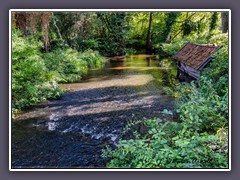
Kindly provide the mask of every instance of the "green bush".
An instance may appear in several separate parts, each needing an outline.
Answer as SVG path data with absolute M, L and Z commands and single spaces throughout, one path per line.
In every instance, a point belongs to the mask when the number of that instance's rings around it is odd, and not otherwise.
M 98 51 L 94 51 L 90 49 L 88 50 L 87 50 L 79 54 L 79 58 L 87 63 L 88 68 L 101 68 L 103 65 L 105 61 L 106 63 L 106 59 L 101 56 Z
M 198 82 L 197 81 L 198 87 L 197 87 L 192 83 L 188 88 L 188 93 L 184 93 L 179 100 L 178 104 L 180 116 L 182 121 L 183 121 L 194 130 L 200 131 L 209 130 L 215 130 L 222 127 L 226 127 L 228 124 L 228 44 L 226 40 L 228 36 L 222 35 L 218 40 L 222 39 L 221 43 L 225 43 L 223 48 L 218 51 L 214 56 L 215 58 L 208 68 L 204 69 Z M 213 40 L 215 37 L 213 35 Z
M 13 111 L 27 107 L 35 103 L 44 101 L 48 98 L 55 98 L 60 96 L 62 92 L 58 87 L 51 77 L 49 76 L 48 71 L 44 63 L 44 61 L 41 57 L 41 53 L 39 50 L 42 46 L 41 42 L 37 41 L 37 39 L 33 37 L 29 38 L 21 38 L 21 32 L 17 30 L 13 30 L 12 33 L 12 99 Z
M 143 138 L 139 139 L 139 136 L 136 132 L 136 139 L 125 140 L 121 140 L 115 150 L 111 150 L 109 147 L 104 151 L 103 156 L 111 159 L 107 166 L 110 168 L 142 168 L 227 168 L 228 164 L 227 131 L 224 129 L 220 129 L 217 134 L 213 135 L 206 133 L 201 134 L 189 132 L 188 137 L 185 133 L 181 133 L 184 129 L 181 123 L 172 122 L 163 124 L 159 119 L 154 119 L 145 121 L 145 125 L 150 128 L 147 135 Z
M 228 168 L 228 79 L 228 36 L 225 34 L 214 34 L 207 40 L 207 36 L 197 37 L 193 35 L 184 38 L 176 40 L 170 44 L 163 45 L 165 51 L 171 54 L 175 54 L 179 49 L 188 42 L 201 43 L 217 43 L 224 47 L 214 54 L 215 58 L 208 68 L 204 69 L 198 81 L 194 81 L 190 84 L 184 83 L 177 85 L 174 89 L 170 87 L 164 89 L 165 92 L 177 98 L 177 110 L 180 116 L 179 123 L 174 122 L 162 123 L 159 119 L 149 120 L 144 123 L 149 127 L 149 132 L 142 138 L 137 132 L 135 139 L 125 140 L 120 140 L 119 145 L 114 149 L 107 148 L 102 155 L 111 159 L 107 167 L 114 168 L 120 167 L 127 168 Z
M 180 116 L 180 118 L 184 123 L 190 131 L 196 131 L 201 132 L 214 130 L 215 132 L 219 128 L 227 126 L 228 120 L 228 100 L 227 95 L 222 97 L 217 95 L 216 91 L 213 87 L 213 83 L 209 79 L 205 79 L 203 84 L 202 82 L 198 89 L 193 83 L 191 86 L 191 92 L 182 96 L 178 102 L 178 109 Z
M 58 49 L 51 52 L 47 53 L 44 55 L 44 59 L 46 66 L 48 69 L 52 78 L 58 82 L 73 82 L 77 80 L 81 79 L 81 77 L 87 73 L 88 69 L 89 68 L 93 68 L 95 67 L 100 68 L 106 60 L 96 51 L 88 50 L 81 53 L 82 52 L 77 52 L 77 51 L 70 48 L 69 48 L 64 50 L 62 49 Z
M 48 70 L 53 78 L 58 82 L 72 82 L 77 80 L 81 78 L 82 75 L 86 74 L 88 69 L 87 66 L 87 62 L 80 59 L 79 57 L 79 53 L 76 51 L 69 48 L 64 50 L 60 49 L 44 54 L 44 61 Z
M 12 38 L 12 98 L 13 112 L 15 113 L 18 109 L 22 109 L 27 107 L 33 104 L 44 101 L 49 98 L 56 98 L 60 96 L 63 92 L 58 86 L 57 82 L 72 82 L 80 79 L 82 75 L 86 74 L 89 68 L 98 68 L 102 66 L 105 60 L 97 51 L 88 50 L 82 53 L 76 51 L 70 48 L 66 49 L 57 49 L 53 51 L 44 54 L 39 51 L 43 46 L 40 40 L 39 41 L 37 36 L 30 36 L 25 38 L 21 37 L 21 31 L 13 29 Z

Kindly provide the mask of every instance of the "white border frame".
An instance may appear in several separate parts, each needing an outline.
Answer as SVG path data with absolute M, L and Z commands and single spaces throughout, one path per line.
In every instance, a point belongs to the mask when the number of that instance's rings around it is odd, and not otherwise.
M 9 12 L 9 171 L 231 171 L 231 10 L 229 9 L 10 9 Z M 11 164 L 11 127 L 12 117 L 11 96 L 12 76 L 11 69 L 12 71 L 11 50 L 12 37 L 11 30 L 11 22 L 12 24 L 11 17 L 11 13 L 17 11 L 22 11 L 23 12 L 28 11 L 32 11 L 45 12 L 43 11 L 60 12 L 66 11 L 73 12 L 82 12 L 80 11 L 89 12 L 95 12 L 99 11 L 106 12 L 115 12 L 113 11 L 119 12 L 123 11 L 134 12 L 147 12 L 151 11 L 158 12 L 165 12 L 174 11 L 179 12 L 177 11 L 184 12 L 195 12 L 193 11 L 202 12 L 216 12 L 227 11 L 229 14 L 229 28 L 228 32 L 229 52 L 229 101 L 228 99 L 229 107 L 229 140 L 228 138 L 229 144 L 229 168 L 227 169 L 110 169 L 112 168 L 106 169 L 66 169 L 62 168 L 56 169 L 12 169 Z

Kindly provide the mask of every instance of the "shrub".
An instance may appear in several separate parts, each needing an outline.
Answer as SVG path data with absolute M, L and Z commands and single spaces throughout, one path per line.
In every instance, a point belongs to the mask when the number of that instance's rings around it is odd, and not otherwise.
M 175 39 L 170 43 L 162 43 L 162 48 L 167 54 L 172 55 L 176 54 L 183 46 L 189 42 L 202 44 L 206 44 L 208 42 L 206 36 L 208 35 L 204 34 L 200 35 L 195 34 L 191 34 L 191 35 L 184 37 L 186 38 Z
M 90 68 L 99 68 L 103 66 L 104 62 L 106 62 L 105 58 L 100 55 L 98 51 L 94 51 L 90 49 L 88 50 L 87 50 L 79 54 L 79 58 L 87 63 L 87 66 Z
M 115 150 L 108 148 L 103 153 L 104 157 L 109 157 L 110 161 L 107 167 L 117 168 L 115 167 L 134 168 L 228 168 L 228 77 L 228 35 L 217 34 L 212 36 L 208 41 L 206 36 L 198 37 L 191 35 L 183 39 L 177 39 L 170 44 L 163 44 L 164 50 L 170 54 L 175 54 L 182 46 L 188 42 L 202 43 L 206 42 L 213 43 L 217 43 L 225 46 L 214 55 L 215 59 L 208 68 L 204 69 L 199 80 L 195 81 L 190 84 L 183 83 L 178 85 L 175 89 L 169 87 L 164 89 L 164 91 L 178 98 L 177 101 L 177 110 L 180 116 L 180 123 L 170 122 L 164 124 L 157 120 L 150 120 L 144 123 L 150 128 L 146 135 L 142 138 L 136 133 L 136 138 L 128 140 L 121 140 Z
M 83 75 L 87 74 L 88 68 L 101 67 L 105 61 L 105 59 L 96 51 L 88 50 L 81 53 L 82 52 L 77 52 L 77 51 L 70 48 L 64 50 L 62 49 L 58 49 L 51 52 L 45 54 L 44 56 L 44 60 L 47 67 L 52 77 L 53 78 L 58 82 L 73 82 L 77 80 L 80 80 Z
M 86 74 L 88 69 L 87 66 L 87 62 L 80 59 L 79 57 L 79 53 L 75 50 L 69 48 L 64 50 L 60 49 L 44 54 L 44 59 L 46 66 L 52 77 L 53 78 L 58 82 L 72 82 L 77 80 L 81 78 L 82 75 Z
M 228 55 L 227 44 L 215 54 L 215 58 L 208 68 L 205 69 L 202 73 L 200 79 L 197 83 L 199 84 L 197 88 L 193 83 L 189 88 L 189 93 L 183 94 L 178 103 L 179 110 L 182 121 L 183 121 L 190 126 L 192 126 L 192 129 L 200 131 L 206 130 L 213 130 L 215 131 L 219 128 L 228 126 Z M 225 34 L 222 38 L 222 42 L 228 43 L 226 41 L 227 36 Z
M 213 135 L 206 133 L 201 134 L 189 132 L 189 136 L 186 136 L 186 133 L 182 133 L 183 129 L 184 129 L 181 123 L 172 122 L 163 124 L 159 119 L 155 119 L 151 120 L 147 120 L 144 124 L 150 128 L 147 135 L 143 138 L 139 139 L 137 134 L 135 139 L 125 140 L 121 140 L 115 150 L 111 150 L 109 147 L 104 151 L 103 156 L 111 159 L 107 166 L 110 168 L 119 168 L 117 167 L 126 168 L 226 168 L 228 164 L 227 134 L 225 130 L 220 129 L 217 134 Z
M 180 119 L 186 124 L 191 131 L 197 131 L 202 132 L 206 130 L 210 131 L 211 130 L 215 130 L 222 127 L 226 126 L 228 122 L 228 111 L 226 111 L 228 108 L 228 99 L 227 95 L 222 97 L 217 94 L 215 89 L 214 89 L 212 81 L 205 79 L 203 84 L 202 82 L 198 89 L 192 82 L 191 88 L 191 92 L 182 96 L 177 103 L 178 107 L 178 111 L 180 115 Z
M 41 53 L 39 50 L 42 46 L 41 42 L 37 41 L 37 39 L 33 37 L 29 38 L 21 38 L 21 32 L 17 30 L 13 30 L 12 33 L 12 103 L 14 113 L 17 109 L 21 109 L 29 106 L 35 103 L 44 101 L 48 98 L 56 98 L 60 96 L 62 92 L 48 74 L 48 71 L 44 63 L 44 61 L 41 57 Z
M 12 36 L 12 98 L 13 112 L 16 113 L 18 109 L 22 109 L 27 107 L 33 104 L 44 101 L 49 98 L 58 98 L 63 92 L 58 86 L 57 82 L 72 82 L 81 78 L 85 74 L 86 74 L 89 68 L 97 67 L 98 68 L 102 66 L 105 60 L 98 52 L 90 50 L 80 53 L 70 48 L 64 49 L 57 49 L 53 51 L 44 54 L 39 51 L 43 46 L 41 42 L 37 36 L 30 36 L 25 38 L 21 37 L 21 33 L 19 30 L 13 29 Z

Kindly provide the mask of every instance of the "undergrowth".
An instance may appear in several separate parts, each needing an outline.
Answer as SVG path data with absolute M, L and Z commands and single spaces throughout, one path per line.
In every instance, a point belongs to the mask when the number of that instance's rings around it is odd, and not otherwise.
M 139 132 L 135 132 L 136 135 L 134 139 L 126 140 L 121 140 L 115 149 L 106 148 L 103 153 L 103 157 L 111 159 L 106 167 L 113 168 L 228 168 L 228 78 L 228 38 L 227 34 L 218 34 L 213 35 L 209 40 L 206 35 L 201 37 L 195 36 L 189 36 L 182 39 L 177 39 L 171 43 L 163 45 L 165 51 L 170 54 L 175 54 L 186 42 L 203 43 L 213 43 L 217 42 L 224 47 L 214 54 L 214 59 L 208 68 L 204 69 L 199 80 L 191 83 L 185 83 L 179 84 L 176 88 L 166 87 L 164 91 L 176 98 L 177 111 L 179 115 L 179 122 L 163 122 L 158 118 L 145 121 L 145 125 L 149 127 L 148 133 L 143 137 L 139 135 Z
M 46 100 L 52 98 L 59 98 L 63 94 L 63 90 L 59 87 L 58 83 L 63 83 L 72 82 L 81 79 L 82 75 L 86 74 L 89 68 L 100 68 L 106 60 L 96 51 L 88 50 L 82 52 L 78 52 L 70 48 L 60 49 L 45 53 L 41 52 L 43 45 L 36 35 L 23 38 L 19 30 L 13 29 L 12 32 L 12 108 L 13 116 L 19 111 L 32 105 Z

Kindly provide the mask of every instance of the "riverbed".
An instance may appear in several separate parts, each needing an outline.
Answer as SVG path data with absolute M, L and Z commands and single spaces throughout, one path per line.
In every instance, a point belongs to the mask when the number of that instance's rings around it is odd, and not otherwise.
M 69 84 L 62 84 L 61 86 L 66 92 L 57 100 L 50 100 L 44 103 L 36 105 L 32 108 L 24 112 L 20 115 L 12 122 L 11 151 L 12 168 L 105 168 L 108 160 L 101 157 L 102 151 L 106 146 L 116 147 L 120 138 L 127 138 L 123 131 L 127 124 L 134 122 L 157 117 L 164 117 L 163 113 L 164 109 L 174 112 L 174 98 L 170 97 L 163 92 L 161 88 L 174 85 L 176 74 L 176 67 L 174 62 L 169 58 L 160 59 L 155 56 L 135 55 L 119 59 L 109 59 L 103 68 L 99 69 L 91 69 L 87 75 L 77 82 Z M 170 121 L 172 117 L 168 117 Z

